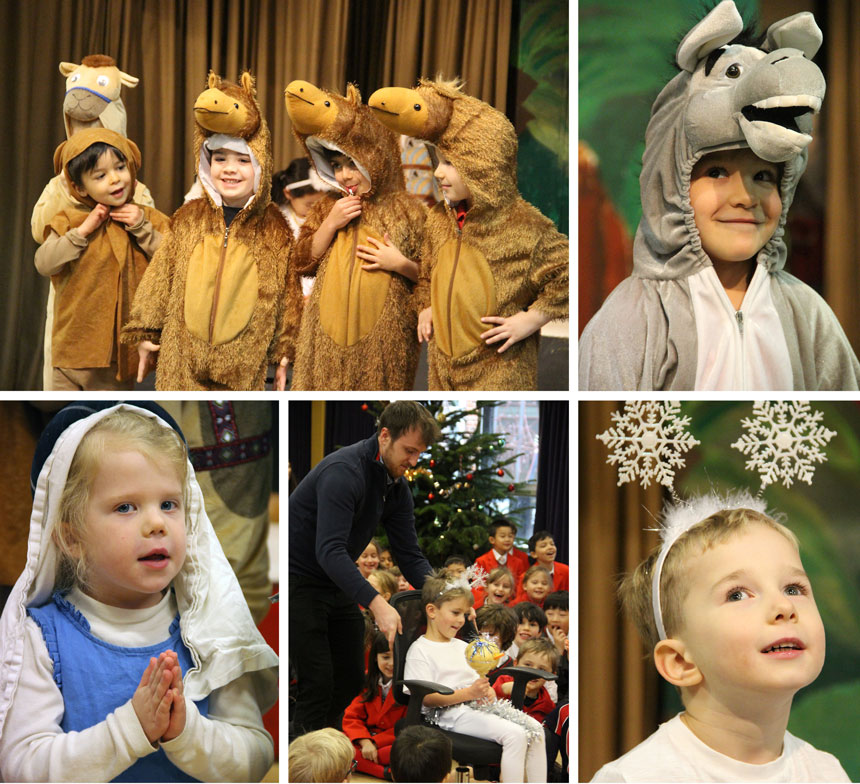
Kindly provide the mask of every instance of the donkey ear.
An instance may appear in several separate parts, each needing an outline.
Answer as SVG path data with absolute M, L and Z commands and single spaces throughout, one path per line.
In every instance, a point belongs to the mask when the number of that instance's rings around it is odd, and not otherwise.
M 221 78 L 211 69 L 208 76 L 208 88 L 220 88 L 221 84 Z
M 822 32 L 816 23 L 811 12 L 801 12 L 774 23 L 768 28 L 764 48 L 767 52 L 782 48 L 791 48 L 801 50 L 808 59 L 812 59 L 820 48 L 823 40 Z
M 722 0 L 707 16 L 688 32 L 679 45 L 676 55 L 676 60 L 680 68 L 692 73 L 699 62 L 711 52 L 723 46 L 737 36 L 743 29 L 743 21 L 732 0 Z

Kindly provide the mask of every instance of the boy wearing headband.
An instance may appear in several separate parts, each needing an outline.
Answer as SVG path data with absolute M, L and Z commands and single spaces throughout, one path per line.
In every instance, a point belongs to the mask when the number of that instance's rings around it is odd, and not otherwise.
M 816 679 L 823 666 L 825 649 L 824 628 L 799 553 L 797 540 L 791 531 L 767 515 L 762 502 L 747 495 L 726 499 L 710 496 L 669 509 L 662 530 L 663 544 L 622 581 L 619 594 L 653 656 L 659 674 L 678 688 L 685 709 L 639 745 L 598 771 L 593 781 L 850 781 L 837 759 L 786 731 L 793 695 Z

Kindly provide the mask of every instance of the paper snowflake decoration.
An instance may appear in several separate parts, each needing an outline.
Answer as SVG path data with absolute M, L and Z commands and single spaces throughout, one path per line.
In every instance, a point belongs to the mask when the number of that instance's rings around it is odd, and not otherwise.
M 741 419 L 742 426 L 749 431 L 731 445 L 750 458 L 745 463 L 747 469 L 760 472 L 762 490 L 769 485 L 780 481 L 788 488 L 797 479 L 812 484 L 815 463 L 824 463 L 827 458 L 822 449 L 836 433 L 819 424 L 824 412 L 812 410 L 809 403 L 804 401 L 780 401 L 775 402 L 756 402 L 753 407 L 754 417 Z
M 700 442 L 685 431 L 691 419 L 687 416 L 680 416 L 680 402 L 635 401 L 625 403 L 624 413 L 612 412 L 612 418 L 616 425 L 595 437 L 613 450 L 607 459 L 607 463 L 618 466 L 618 486 L 639 477 L 642 486 L 647 487 L 654 481 L 672 489 L 676 470 L 685 464 L 684 454 Z

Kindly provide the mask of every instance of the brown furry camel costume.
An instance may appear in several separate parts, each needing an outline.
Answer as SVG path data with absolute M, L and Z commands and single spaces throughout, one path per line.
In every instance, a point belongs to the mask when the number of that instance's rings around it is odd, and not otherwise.
M 556 230 L 555 225 L 519 195 L 516 176 L 517 138 L 513 127 L 504 115 L 486 103 L 463 93 L 457 83 L 421 79 L 416 89 L 384 88 L 374 93 L 368 103 L 382 122 L 395 131 L 431 142 L 455 168 L 472 195 L 472 204 L 460 231 L 453 207 L 443 200 L 432 209 L 427 219 L 416 298 L 419 311 L 432 304 L 433 336 L 428 346 L 429 389 L 523 390 L 536 388 L 539 331 L 512 345 L 503 354 L 497 354 L 498 345 L 486 345 L 479 336 L 492 326 L 479 320 L 484 316 L 510 317 L 521 310 L 535 309 L 551 318 L 568 317 L 569 246 L 567 238 Z
M 270 202 L 271 156 L 270 134 L 257 102 L 253 78 L 247 71 L 241 75 L 241 86 L 225 81 L 210 71 L 209 88 L 199 95 L 194 107 L 195 121 L 194 149 L 197 171 L 204 185 L 205 195 L 180 207 L 171 218 L 171 226 L 140 285 L 128 324 L 122 333 L 128 343 L 149 340 L 160 345 L 156 375 L 156 389 L 200 390 L 209 389 L 262 390 L 268 365 L 292 356 L 293 332 L 301 305 L 299 284 L 288 268 L 293 236 L 278 208 Z M 208 180 L 209 158 L 203 142 L 214 133 L 245 139 L 256 167 L 256 192 L 227 226 L 220 196 Z
M 297 80 L 286 87 L 285 99 L 295 132 L 322 178 L 343 194 L 323 150 L 337 150 L 352 158 L 371 182 L 371 190 L 362 196 L 362 214 L 338 231 L 322 259 L 312 259 L 312 239 L 338 197 L 326 194 L 313 208 L 302 228 L 294 256 L 297 270 L 303 274 L 316 274 L 317 280 L 302 317 L 292 389 L 391 390 L 412 389 L 419 353 L 416 331 L 416 314 L 411 303 L 412 284 L 401 275 L 383 270 L 362 270 L 363 260 L 356 256 L 356 246 L 366 242 L 369 235 L 381 240 L 387 232 L 392 243 L 409 259 L 418 259 L 426 211 L 423 205 L 405 191 L 397 136 L 377 122 L 353 85 L 349 85 L 345 97 Z

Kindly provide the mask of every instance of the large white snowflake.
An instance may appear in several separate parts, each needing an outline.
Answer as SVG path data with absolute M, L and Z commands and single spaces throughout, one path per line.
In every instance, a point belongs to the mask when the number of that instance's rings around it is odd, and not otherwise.
M 627 401 L 623 414 L 617 411 L 612 413 L 612 418 L 617 426 L 595 436 L 613 450 L 607 459 L 607 463 L 618 466 L 618 485 L 634 480 L 638 476 L 643 487 L 648 487 L 652 480 L 672 489 L 676 469 L 684 466 L 684 453 L 699 443 L 686 429 L 690 421 L 689 416 L 680 416 L 680 402 Z
M 749 431 L 731 445 L 751 458 L 745 463 L 747 469 L 759 471 L 762 489 L 773 483 L 780 481 L 789 488 L 795 479 L 811 484 L 814 473 L 814 463 L 824 463 L 827 458 L 821 450 L 836 433 L 819 424 L 824 412 L 811 409 L 809 402 L 801 401 L 780 401 L 776 402 L 756 402 L 753 407 L 754 417 L 742 419 L 741 424 Z

